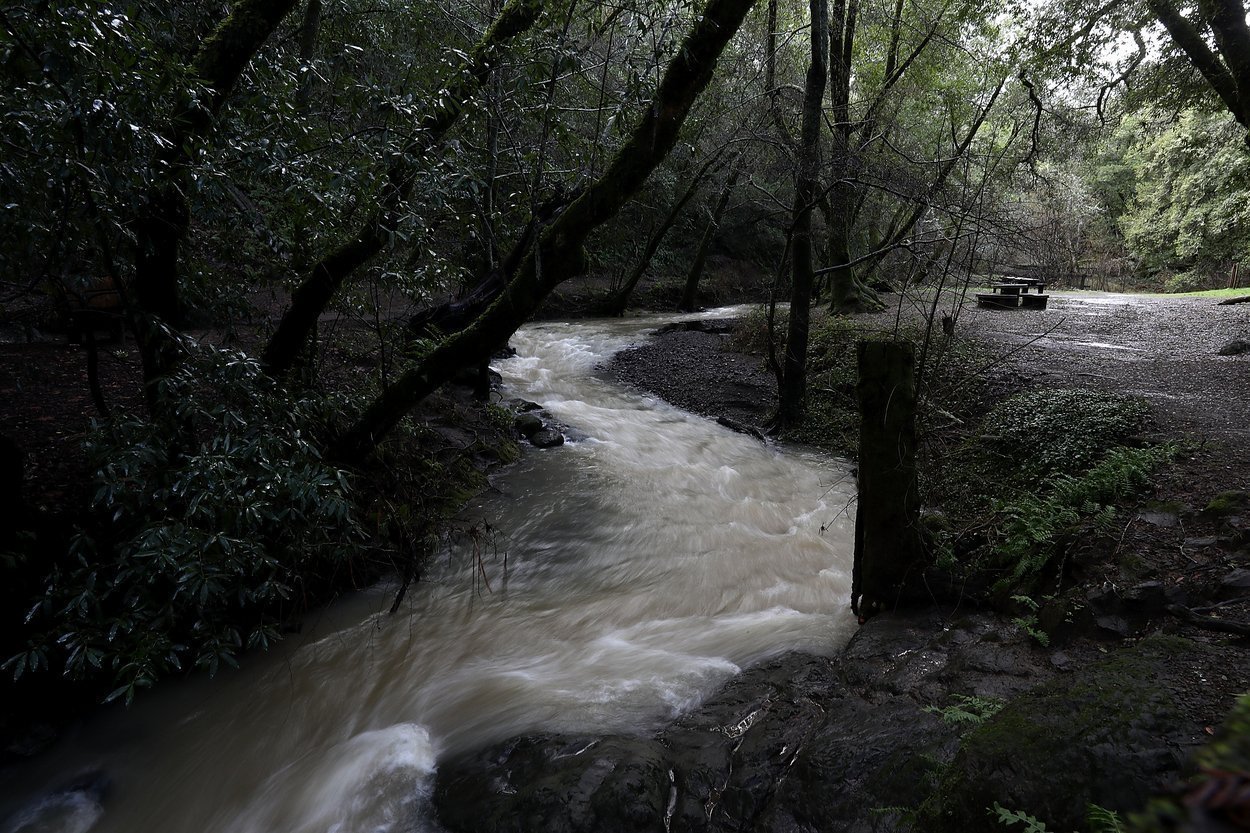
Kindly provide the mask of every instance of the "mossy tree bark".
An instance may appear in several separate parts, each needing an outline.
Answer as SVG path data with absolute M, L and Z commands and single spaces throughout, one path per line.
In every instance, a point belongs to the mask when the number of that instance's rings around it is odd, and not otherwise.
M 820 203 L 828 228 L 829 266 L 816 274 L 829 277 L 831 311 L 843 315 L 884 309 L 884 303 L 867 279 L 879 263 L 880 257 L 852 258 L 853 234 L 866 194 L 857 191 L 853 174 L 858 158 L 864 151 L 863 143 L 878 133 L 878 118 L 892 91 L 936 36 L 946 11 L 940 11 L 929 23 L 928 30 L 907 54 L 900 53 L 903 2 L 896 2 L 893 13 L 882 84 L 865 107 L 862 117 L 852 121 L 850 91 L 858 13 L 858 0 L 835 0 L 830 29 L 830 119 L 833 136 L 833 149 L 828 199 Z M 871 228 L 866 235 L 869 252 L 887 247 L 887 253 L 911 232 L 914 221 L 894 240 L 895 228 L 882 235 L 876 235 Z M 931 193 L 941 187 L 950 171 L 940 172 L 936 183 L 929 188 Z
M 135 237 L 135 268 L 131 298 L 135 307 L 131 312 L 142 357 L 148 405 L 155 412 L 160 406 L 156 383 L 178 364 L 179 349 L 168 328 L 180 325 L 183 315 L 179 282 L 180 248 L 191 218 L 185 195 L 192 153 L 204 138 L 249 62 L 295 5 L 296 0 L 239 0 L 214 33 L 205 40 L 190 63 L 191 75 L 203 83 L 208 93 L 198 100 L 185 99 L 171 118 L 157 162 L 158 179 L 146 194 L 132 224 Z
M 1001 80 L 993 91 L 986 105 L 979 113 L 949 157 L 943 160 L 924 194 L 916 198 L 910 211 L 903 207 L 885 232 L 866 254 L 817 270 L 816 276 L 832 275 L 832 291 L 831 312 L 850 312 L 863 311 L 859 304 L 868 290 L 862 277 L 871 274 L 888 254 L 903 245 L 918 223 L 930 209 L 931 198 L 943 188 L 959 162 L 964 158 L 1001 93 L 1005 82 Z
M 798 174 L 796 181 L 791 257 L 791 291 L 786 343 L 779 389 L 778 409 L 769 429 L 777 431 L 802 420 L 806 396 L 806 363 L 810 321 L 810 310 L 814 279 L 812 228 L 812 216 L 819 193 L 819 180 L 821 112 L 828 67 L 828 35 L 829 17 L 827 0 L 809 0 L 811 25 L 811 58 L 806 77 L 800 132 Z
M 885 306 L 873 291 L 856 278 L 854 269 L 850 267 L 852 240 L 856 211 L 856 195 L 851 173 L 854 141 L 859 127 L 851 121 L 850 100 L 853 55 L 858 15 L 858 1 L 834 0 L 829 31 L 830 52 L 829 73 L 830 124 L 833 136 L 828 199 L 822 203 L 828 231 L 830 309 L 839 313 L 852 313 L 878 310 Z
M 543 0 L 510 0 L 490 27 L 453 75 L 444 81 L 431 109 L 416 123 L 416 136 L 393 160 L 388 170 L 385 189 L 376 211 L 343 242 L 313 265 L 293 294 L 292 302 L 262 354 L 262 364 L 271 375 L 284 375 L 295 362 L 324 310 L 346 280 L 385 248 L 402 218 L 404 207 L 416 183 L 420 162 L 459 120 L 468 103 L 488 80 L 497 57 L 503 46 L 532 27 L 541 16 L 544 6 Z
M 741 173 L 741 169 L 735 164 L 730 170 L 699 243 L 687 276 L 678 310 L 685 312 L 694 312 L 698 307 L 698 287 L 705 267 L 708 254 Z
M 858 375 L 857 391 L 861 420 L 859 447 L 858 501 L 856 519 L 852 598 L 852 610 L 863 620 L 881 610 L 896 606 L 904 597 L 908 580 L 923 566 L 924 552 L 918 516 L 920 507 L 915 456 L 916 451 L 914 361 L 914 350 L 909 342 L 865 341 L 858 344 Z
M 693 102 L 709 82 L 723 48 L 738 29 L 755 0 L 711 0 L 669 64 L 650 107 L 640 117 L 633 133 L 602 175 L 545 230 L 499 298 L 466 329 L 450 337 L 379 396 L 329 450 L 333 460 L 357 462 L 390 432 L 406 412 L 453 376 L 458 369 L 482 362 L 519 327 L 558 284 L 585 268 L 583 246 L 590 233 L 615 215 L 671 150 Z

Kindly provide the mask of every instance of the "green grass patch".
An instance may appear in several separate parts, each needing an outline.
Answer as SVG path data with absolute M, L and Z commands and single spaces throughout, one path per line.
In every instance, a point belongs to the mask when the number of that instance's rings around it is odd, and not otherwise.
M 1161 298 L 1208 298 L 1214 300 L 1245 296 L 1250 296 L 1250 287 L 1242 287 L 1240 288 L 1228 288 L 1170 293 L 1166 292 L 1136 293 L 1127 293 L 1144 297 Z

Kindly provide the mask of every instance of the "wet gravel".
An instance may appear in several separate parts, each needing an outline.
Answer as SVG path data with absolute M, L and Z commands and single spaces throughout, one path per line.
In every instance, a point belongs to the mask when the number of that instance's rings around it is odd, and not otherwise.
M 616 354 L 603 370 L 605 374 L 617 381 L 655 395 L 685 410 L 715 419 L 725 417 L 747 425 L 758 425 L 766 420 L 776 401 L 776 380 L 760 358 L 728 350 L 730 320 L 712 320 L 698 323 L 702 330 L 669 329 L 641 346 Z
M 1003 345 L 1008 362 L 1043 386 L 1092 387 L 1142 396 L 1150 402 L 1161 432 L 1189 435 L 1197 439 L 1215 438 L 1244 451 L 1250 444 L 1250 356 L 1219 356 L 1220 348 L 1234 339 L 1250 337 L 1250 304 L 1220 306 L 1210 299 L 1149 297 L 1083 292 L 1079 293 L 1052 293 L 1048 310 L 990 310 L 966 303 L 960 311 L 957 327 L 978 338 Z

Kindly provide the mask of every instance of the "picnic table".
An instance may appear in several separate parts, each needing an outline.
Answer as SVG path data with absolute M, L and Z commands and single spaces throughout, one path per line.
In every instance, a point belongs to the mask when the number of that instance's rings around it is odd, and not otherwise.
M 1033 278 L 1013 278 L 1006 281 L 997 281 L 991 284 L 991 292 L 976 294 L 978 305 L 996 309 L 1014 309 L 1019 307 L 1042 310 L 1046 309 L 1049 296 L 1044 294 L 1045 284 L 1044 280 Z M 1036 289 L 1036 294 L 1029 294 L 1030 288 Z

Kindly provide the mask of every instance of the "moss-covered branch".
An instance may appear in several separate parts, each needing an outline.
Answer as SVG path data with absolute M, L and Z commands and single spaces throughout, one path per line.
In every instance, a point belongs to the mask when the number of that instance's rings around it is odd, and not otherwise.
M 1242 103 L 1234 78 L 1217 54 L 1208 47 L 1198 28 L 1180 13 L 1170 0 L 1150 0 L 1151 13 L 1164 25 L 1175 44 L 1183 51 L 1193 65 L 1241 123 L 1246 124 L 1246 115 L 1243 110 Z
M 330 450 L 336 460 L 353 461 L 368 453 L 398 422 L 406 412 L 450 378 L 459 368 L 484 361 L 528 318 L 555 286 L 584 268 L 583 244 L 592 231 L 615 215 L 671 150 L 692 104 L 710 80 L 722 50 L 739 27 L 755 0 L 712 0 L 669 64 L 654 98 L 629 139 L 613 159 L 606 171 L 550 225 L 499 298 L 468 328 L 445 341 L 377 398 Z
M 288 370 L 311 334 L 318 318 L 346 280 L 381 251 L 399 224 L 404 204 L 410 196 L 420 170 L 420 162 L 429 150 L 438 144 L 464 113 L 467 104 L 486 82 L 499 53 L 506 44 L 532 27 L 541 16 L 544 6 L 542 0 L 510 0 L 458 69 L 441 85 L 429 109 L 417 122 L 415 137 L 391 163 L 377 210 L 343 242 L 313 265 L 293 295 L 292 302 L 263 353 L 263 364 L 271 374 L 280 375 Z
M 159 164 L 159 177 L 148 191 L 132 222 L 135 239 L 135 268 L 133 292 L 135 333 L 141 348 L 149 406 L 157 409 L 156 381 L 169 373 L 177 359 L 178 351 L 159 322 L 176 327 L 182 316 L 179 282 L 181 242 L 191 221 L 182 181 L 195 145 L 204 139 L 221 108 L 234 89 L 245 68 L 287 14 L 293 9 L 297 0 L 239 0 L 212 35 L 206 39 L 189 64 L 190 73 L 208 89 L 206 97 L 194 101 L 189 96 L 179 103 L 170 119 Z

